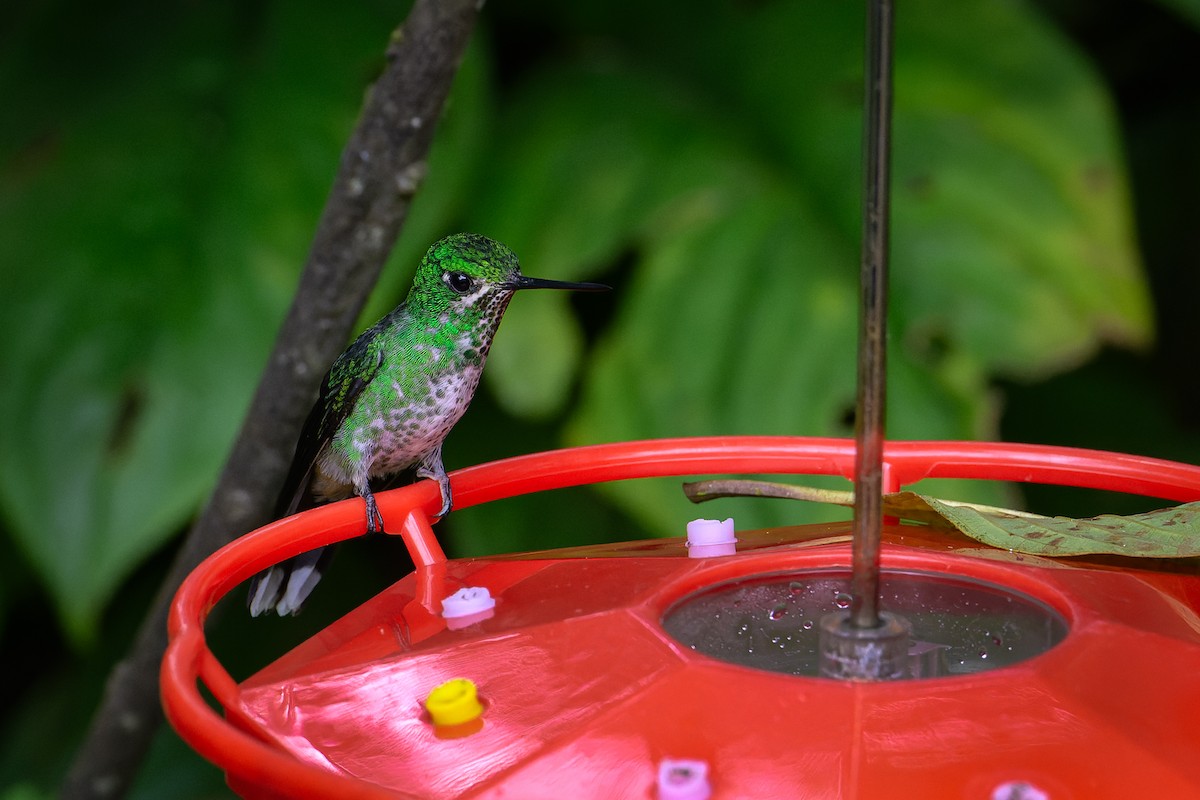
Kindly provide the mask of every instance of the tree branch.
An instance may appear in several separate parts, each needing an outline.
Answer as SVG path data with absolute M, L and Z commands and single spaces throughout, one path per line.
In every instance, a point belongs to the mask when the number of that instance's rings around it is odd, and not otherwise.
M 417 0 L 402 28 L 395 33 L 387 49 L 388 65 L 366 100 L 359 122 L 342 154 L 340 167 L 322 215 L 293 303 L 282 326 L 251 405 L 212 496 L 188 535 L 129 651 L 111 672 L 100 704 L 60 791 L 64 799 L 121 797 L 130 786 L 163 716 L 158 693 L 158 669 L 166 644 L 166 623 L 170 602 L 183 579 L 202 559 L 232 539 L 267 522 L 300 428 L 325 370 L 344 346 L 389 253 L 422 178 L 434 128 L 469 39 L 480 3 L 475 0 Z

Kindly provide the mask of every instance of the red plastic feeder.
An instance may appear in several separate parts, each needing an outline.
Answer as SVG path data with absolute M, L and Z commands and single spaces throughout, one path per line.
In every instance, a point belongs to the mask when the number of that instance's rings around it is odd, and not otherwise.
M 915 526 L 885 525 L 882 561 L 884 605 L 908 615 L 913 624 L 912 670 L 924 679 L 852 684 L 812 676 L 812 647 L 821 615 L 839 605 L 850 562 L 849 523 L 737 532 L 737 543 L 688 549 L 679 538 L 447 562 L 426 519 L 439 500 L 434 485 L 425 482 L 379 495 L 381 513 L 406 541 L 417 570 L 239 686 L 205 646 L 203 622 L 217 600 L 261 569 L 300 552 L 362 534 L 362 502 L 341 502 L 273 523 L 234 542 L 205 561 L 180 588 L 173 609 L 161 688 L 168 718 L 186 742 L 225 770 L 230 787 L 245 797 L 432 798 L 1062 798 L 1200 797 L 1200 576 L 1079 559 L 1055 561 L 1001 551 Z M 853 442 L 830 439 L 729 437 L 612 444 L 531 455 L 462 470 L 452 476 L 457 508 L 529 492 L 602 481 L 657 476 L 751 473 L 852 475 Z M 1182 502 L 1200 499 L 1200 467 L 1098 451 L 988 443 L 892 442 L 885 447 L 888 491 L 930 477 L 975 478 L 1062 484 L 1130 492 Z M 200 695 L 201 680 L 226 712 L 223 719 Z

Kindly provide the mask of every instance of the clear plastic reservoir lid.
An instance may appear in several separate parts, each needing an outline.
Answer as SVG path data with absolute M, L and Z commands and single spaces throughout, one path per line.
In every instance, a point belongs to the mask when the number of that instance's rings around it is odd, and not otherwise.
M 909 677 L 918 678 L 969 674 L 1009 666 L 1049 650 L 1065 638 L 1068 628 L 1064 618 L 1046 604 L 1023 593 L 995 584 L 940 573 L 883 571 L 881 578 L 881 607 L 907 619 L 913 627 L 909 650 Z M 763 670 L 806 676 L 818 675 L 818 636 L 822 616 L 849 607 L 850 571 L 846 569 L 768 574 L 717 584 L 682 598 L 666 610 L 661 623 L 669 635 L 696 651 L 724 661 Z

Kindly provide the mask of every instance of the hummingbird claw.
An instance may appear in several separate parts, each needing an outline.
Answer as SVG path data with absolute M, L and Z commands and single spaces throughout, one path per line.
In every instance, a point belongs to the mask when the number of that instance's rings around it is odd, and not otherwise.
M 443 518 L 450 512 L 453 502 L 450 481 L 442 462 L 441 453 L 441 443 L 425 457 L 416 470 L 416 476 L 435 480 L 438 484 L 442 501 L 442 506 L 435 516 L 439 519 Z
M 437 512 L 436 517 L 439 519 L 444 518 L 450 511 L 452 507 L 452 496 L 448 478 L 442 477 L 439 481 L 439 485 L 443 502 L 441 509 Z
M 436 474 L 424 474 L 418 473 L 421 477 L 425 477 L 434 480 L 438 483 L 442 504 L 440 510 L 434 515 L 436 519 L 442 519 L 449 513 L 452 507 L 453 503 L 452 493 L 448 476 L 442 471 L 440 475 Z
M 366 503 L 367 527 L 367 533 L 380 533 L 384 532 L 384 522 L 378 507 L 373 493 L 369 492 L 364 494 L 364 499 Z

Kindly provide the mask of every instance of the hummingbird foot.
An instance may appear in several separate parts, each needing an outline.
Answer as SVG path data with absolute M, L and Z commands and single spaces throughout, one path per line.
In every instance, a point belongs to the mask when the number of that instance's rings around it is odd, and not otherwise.
M 428 478 L 438 482 L 442 504 L 441 509 L 434 515 L 439 519 L 444 518 L 451 510 L 453 501 L 450 482 L 442 461 L 441 450 L 441 444 L 422 460 L 416 470 L 416 476 L 423 478 Z
M 367 533 L 380 533 L 384 532 L 384 522 L 378 507 L 373 493 L 369 489 L 362 495 L 366 503 L 367 529 Z
M 448 477 L 444 475 L 435 479 L 438 481 L 442 500 L 442 506 L 435 516 L 439 519 L 444 518 L 450 511 L 452 507 L 452 495 Z

